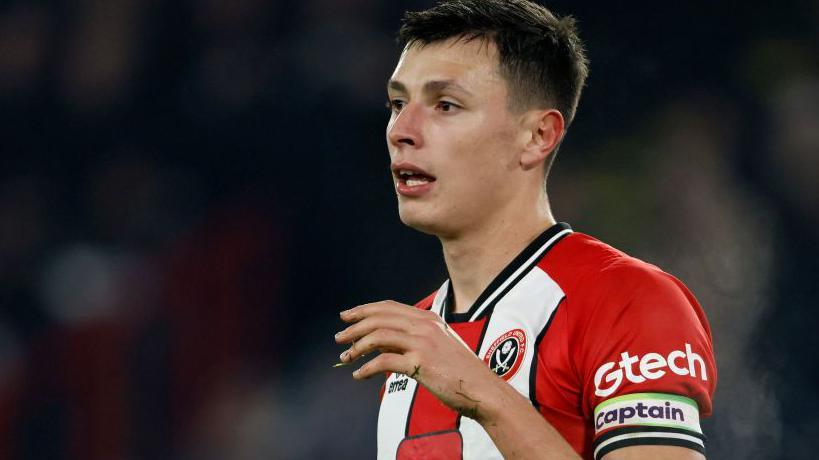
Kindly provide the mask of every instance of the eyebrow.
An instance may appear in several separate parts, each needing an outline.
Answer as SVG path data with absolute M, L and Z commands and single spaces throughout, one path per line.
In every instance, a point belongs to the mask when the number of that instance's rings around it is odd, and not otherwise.
M 424 83 L 422 90 L 425 93 L 433 93 L 442 92 L 449 89 L 458 91 L 470 96 L 474 95 L 465 88 L 453 80 L 432 80 Z M 406 85 L 399 81 L 390 79 L 387 86 L 390 89 L 403 92 L 408 92 Z

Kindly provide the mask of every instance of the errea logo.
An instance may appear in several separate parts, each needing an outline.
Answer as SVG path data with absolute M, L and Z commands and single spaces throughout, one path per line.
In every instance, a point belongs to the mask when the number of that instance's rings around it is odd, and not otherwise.
M 632 356 L 627 352 L 621 353 L 621 360 L 617 362 L 608 362 L 600 366 L 594 375 L 595 391 L 596 396 L 605 397 L 611 395 L 618 389 L 623 382 L 624 377 L 632 383 L 641 383 L 647 380 L 657 380 L 666 374 L 665 368 L 678 375 L 684 376 L 699 377 L 704 381 L 708 380 L 704 361 L 701 356 L 693 352 L 690 344 L 685 343 L 685 351 L 677 350 L 672 351 L 666 356 L 656 353 L 648 353 L 642 356 L 636 355 Z M 640 373 L 635 373 L 634 364 L 638 364 L 637 369 Z

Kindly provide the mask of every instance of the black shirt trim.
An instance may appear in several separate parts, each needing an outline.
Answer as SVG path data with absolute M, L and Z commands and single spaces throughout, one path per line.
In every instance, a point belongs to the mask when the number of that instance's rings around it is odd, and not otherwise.
M 450 278 L 442 310 L 442 315 L 447 323 L 453 323 L 468 322 L 478 309 L 500 286 L 547 242 L 559 233 L 565 230 L 571 230 L 570 224 L 560 222 L 547 229 L 542 233 L 515 257 L 489 284 L 471 306 L 467 312 L 461 313 L 454 313 L 450 311 L 453 301 L 454 289 Z M 559 240 L 557 240 L 541 254 L 539 258 L 512 283 L 499 295 L 494 299 L 493 304 L 487 307 L 477 319 L 483 318 L 489 314 L 496 303 L 532 268 L 538 263 Z

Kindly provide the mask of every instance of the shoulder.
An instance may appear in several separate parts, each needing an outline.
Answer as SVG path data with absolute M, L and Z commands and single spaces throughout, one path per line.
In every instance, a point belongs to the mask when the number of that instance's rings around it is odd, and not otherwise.
M 567 237 L 541 260 L 539 267 L 560 286 L 565 296 L 560 315 L 568 334 L 567 338 L 577 346 L 596 348 L 602 342 L 616 341 L 615 335 L 628 342 L 640 334 L 646 339 L 651 336 L 662 342 L 671 337 L 696 336 L 704 343 L 709 341 L 711 330 L 704 311 L 694 296 L 681 281 L 657 267 L 629 255 L 587 235 L 576 233 Z
M 699 417 L 710 415 L 712 408 L 711 396 L 716 386 L 716 368 L 709 326 L 701 307 L 683 283 L 654 265 L 642 261 L 587 235 L 575 233 L 566 237 L 546 254 L 537 266 L 561 287 L 565 295 L 560 318 L 563 333 L 560 337 L 571 374 L 575 379 L 583 413 L 594 421 L 595 449 L 603 452 L 635 444 L 677 445 L 699 449 L 703 446 Z M 658 418 L 671 428 L 657 429 Z M 634 437 L 627 442 L 620 442 L 626 435 Z
M 689 302 L 693 301 L 693 297 L 683 283 L 656 266 L 629 255 L 588 235 L 576 232 L 568 236 L 551 250 L 537 265 L 542 270 L 560 286 L 572 304 L 593 308 L 602 302 L 610 305 L 618 303 L 625 305 L 639 297 L 668 296 Z

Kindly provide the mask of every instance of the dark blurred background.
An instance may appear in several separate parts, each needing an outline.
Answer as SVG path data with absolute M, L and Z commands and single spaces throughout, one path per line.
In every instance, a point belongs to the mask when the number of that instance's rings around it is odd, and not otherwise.
M 242 0 L 0 1 L 0 459 L 290 459 L 374 457 L 379 381 L 353 382 L 347 369 L 330 369 L 341 349 L 331 338 L 341 326 L 336 312 L 360 303 L 391 298 L 411 304 L 435 289 L 446 276 L 436 240 L 403 227 L 398 221 L 385 144 L 385 82 L 399 54 L 393 39 L 403 10 L 430 7 L 430 1 L 324 0 L 286 1 Z M 696 293 L 711 320 L 720 372 L 714 417 L 704 423 L 711 459 L 813 458 L 819 446 L 817 271 L 819 256 L 819 4 L 810 1 L 744 2 L 576 2 L 549 1 L 555 13 L 576 15 L 593 64 L 587 90 L 549 182 L 556 217 L 678 276 Z

